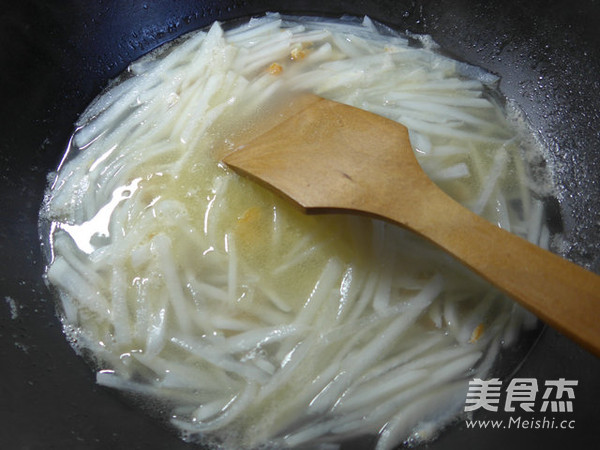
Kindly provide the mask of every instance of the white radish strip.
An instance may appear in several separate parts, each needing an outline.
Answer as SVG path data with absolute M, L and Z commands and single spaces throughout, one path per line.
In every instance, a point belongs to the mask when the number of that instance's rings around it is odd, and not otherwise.
M 228 302 L 233 303 L 237 300 L 238 278 L 238 262 L 237 251 L 234 239 L 233 234 L 225 234 L 225 240 L 226 250 L 228 254 L 228 281 L 227 285 L 228 291 Z
M 327 30 L 314 30 L 301 33 L 294 33 L 290 40 L 290 44 L 302 44 L 309 43 L 311 44 L 329 39 L 331 36 L 331 32 Z
M 127 281 L 126 274 L 124 267 L 120 267 L 115 265 L 112 270 L 111 289 L 112 298 L 111 319 L 114 326 L 115 341 L 121 346 L 126 346 L 131 344 L 131 328 L 128 308 L 127 303 Z
M 276 360 L 281 360 L 280 368 L 270 379 L 267 383 L 263 385 L 256 399 L 257 402 L 261 402 L 274 393 L 283 386 L 290 381 L 297 369 L 310 354 L 314 344 L 314 337 L 309 336 L 308 338 L 296 344 L 284 357 Z
M 186 111 L 186 121 L 181 122 L 187 126 L 180 133 L 179 138 L 183 143 L 191 142 L 193 135 L 201 135 L 203 131 L 207 128 L 222 111 L 224 107 L 217 109 L 218 113 L 208 114 L 211 110 L 210 103 L 212 99 L 216 94 L 223 84 L 225 78 L 220 74 L 210 76 L 205 85 L 200 88 L 202 92 L 202 100 L 196 99 L 195 104 Z M 190 148 L 194 148 L 192 144 Z
M 333 74 L 328 71 L 320 69 L 316 69 L 312 71 L 298 74 L 287 82 L 294 91 L 314 91 L 329 79 Z M 325 91 L 321 87 L 320 91 Z
M 313 397 L 326 385 L 328 380 L 334 377 L 338 367 L 332 364 L 318 373 L 320 374 L 314 379 L 292 399 L 291 399 L 277 409 L 277 415 L 274 419 L 269 429 L 270 435 L 280 435 L 295 424 L 302 423 L 306 419 L 319 417 L 310 414 L 310 409 L 306 410 L 307 405 L 309 405 Z M 299 417 L 297 411 L 304 411 Z M 297 389 L 293 386 L 290 386 L 291 389 Z
M 538 242 L 538 246 L 544 249 L 549 250 L 550 246 L 550 242 L 551 236 L 549 229 L 544 223 L 541 227 L 540 234 Z
M 255 59 L 259 59 L 273 51 L 273 47 L 277 48 L 277 46 L 283 42 L 289 43 L 293 35 L 293 31 L 289 29 L 284 29 L 272 34 L 266 39 L 257 42 L 253 45 L 245 48 L 244 54 L 239 62 L 242 64 L 241 68 L 243 68 L 246 63 Z
M 378 335 L 360 350 L 344 359 L 340 372 L 340 376 L 335 379 L 312 401 L 310 406 L 311 410 L 320 414 L 333 405 L 343 392 L 350 384 L 354 378 L 361 375 L 365 369 L 385 356 L 390 346 L 412 323 L 440 292 L 443 284 L 441 277 L 434 277 L 430 283 L 411 301 L 413 308 L 396 318 Z
M 373 33 L 375 34 L 379 32 L 378 28 L 369 16 L 364 16 L 361 24 L 369 33 Z M 397 34 L 390 28 L 386 27 L 385 31 L 391 34 Z
M 460 376 L 467 370 L 472 367 L 481 357 L 481 352 L 474 351 L 439 368 L 420 384 L 409 390 L 392 397 L 375 408 L 362 419 L 367 423 L 380 423 L 393 413 L 404 406 L 409 404 L 420 396 L 431 391 L 434 387 L 441 386 L 447 382 L 455 379 Z
M 383 52 L 385 54 L 390 53 L 385 51 L 385 44 L 381 41 L 376 39 L 372 39 L 369 31 L 366 31 L 364 25 L 361 25 L 359 33 L 348 34 L 347 36 L 354 47 L 362 51 L 366 54 L 371 53 L 371 54 Z
M 522 329 L 523 321 L 523 315 L 521 312 L 522 307 L 516 303 L 515 303 L 512 308 L 509 320 L 504 329 L 502 338 L 503 346 L 508 347 L 512 346 L 516 341 L 517 337 Z
M 538 326 L 540 322 L 537 316 L 531 312 L 525 309 L 522 309 L 522 313 L 524 317 L 523 320 L 523 325 L 525 330 L 531 330 Z
M 432 410 L 437 411 L 445 411 L 453 406 L 453 414 L 457 408 L 457 401 L 465 398 L 466 393 L 465 382 L 458 382 L 437 390 L 428 393 L 422 398 L 418 399 L 393 417 L 380 432 L 379 438 L 376 446 L 376 450 L 391 450 L 396 447 L 398 442 L 407 435 L 417 424 L 428 416 Z
M 248 101 L 245 105 L 243 111 L 239 112 L 240 116 L 244 114 L 251 114 L 256 112 L 256 109 L 259 105 L 257 101 L 252 101 L 258 96 L 274 82 L 276 77 L 267 72 L 260 75 L 256 76 L 252 82 L 248 84 L 247 88 L 244 93 L 244 99 Z
M 401 315 L 397 318 L 371 342 L 362 349 L 355 357 L 355 361 L 347 361 L 347 370 L 357 373 L 362 371 L 377 359 L 381 358 L 385 348 L 401 334 L 402 334 L 411 321 L 417 318 L 421 313 L 440 293 L 443 286 L 443 280 L 441 276 L 434 276 L 421 292 L 407 302 L 411 305 L 411 310 Z
M 321 250 L 325 247 L 326 243 L 322 241 L 305 249 L 300 252 L 300 249 L 294 247 L 290 252 L 290 256 L 283 259 L 286 261 L 273 270 L 273 275 L 279 275 L 289 270 L 293 270 L 313 255 Z M 312 237 L 307 235 L 303 240 L 298 242 L 298 247 L 308 245 Z
M 59 224 L 57 232 L 55 230 L 53 247 L 56 254 L 62 255 L 67 263 L 85 279 L 99 291 L 101 287 L 106 285 L 106 281 L 91 264 L 82 257 L 81 250 L 75 244 L 72 237 L 68 233 L 61 231 L 63 227 Z
M 315 317 L 318 313 L 322 306 L 329 298 L 333 289 L 341 275 L 342 268 L 340 262 L 332 258 L 327 263 L 325 267 L 322 271 L 309 296 L 294 320 L 292 324 L 300 328 L 310 327 Z M 275 357 L 276 360 L 281 360 L 285 354 L 291 351 L 295 343 L 288 340 L 283 342 Z
M 436 136 L 459 139 L 470 140 L 476 142 L 496 144 L 502 142 L 499 138 L 495 138 L 472 132 L 462 130 L 439 124 L 431 124 L 421 121 L 415 119 L 403 114 L 397 117 L 397 121 L 409 128 L 429 135 Z
M 465 163 L 459 163 L 453 166 L 447 167 L 436 172 L 435 176 L 435 180 L 443 181 L 452 180 L 469 177 L 470 175 L 470 171 L 468 167 Z
M 341 74 L 346 71 L 366 70 L 377 66 L 380 71 L 384 68 L 389 68 L 389 65 L 392 64 L 392 56 L 388 53 L 382 53 L 384 54 L 366 55 L 361 55 L 354 57 L 321 64 L 319 68 Z
M 174 419 L 171 420 L 172 423 L 184 429 L 195 432 L 203 431 L 204 432 L 219 429 L 231 423 L 250 406 L 257 390 L 256 384 L 250 382 L 242 392 L 226 405 L 221 414 L 217 417 L 215 419 L 204 422 L 199 422 L 189 423 Z
M 444 126 L 448 128 L 465 132 L 470 132 L 466 130 L 473 127 L 468 127 L 461 121 L 446 115 L 437 115 L 425 112 L 412 110 L 405 108 L 400 104 L 392 109 L 388 106 L 381 108 L 374 106 L 369 106 L 369 108 L 379 109 L 378 113 L 387 117 L 398 118 L 407 117 L 412 119 L 412 120 L 421 122 L 426 125 L 435 125 Z M 481 134 L 486 135 L 489 133 L 482 133 L 483 129 L 480 126 L 474 134 Z
M 157 355 L 162 351 L 165 345 L 166 341 L 167 315 L 166 304 L 166 295 L 163 301 L 163 305 L 155 306 L 153 310 L 149 313 L 148 321 L 144 324 L 148 327 L 145 333 L 146 339 L 146 353 L 150 355 Z
M 488 202 L 492 193 L 496 188 L 498 180 L 504 172 L 508 157 L 506 150 L 502 146 L 496 153 L 491 167 L 485 179 L 486 181 L 473 210 L 477 214 L 481 214 L 485 206 Z
M 387 251 L 388 255 L 383 256 L 383 265 L 376 290 L 374 291 L 372 306 L 377 313 L 382 316 L 388 312 L 392 285 L 392 279 L 394 275 L 395 268 L 394 263 L 394 252 Z
M 161 171 L 159 167 L 154 166 L 156 160 L 163 162 L 167 159 L 173 159 L 177 157 L 180 152 L 180 148 L 176 145 L 166 142 L 161 142 L 156 145 L 145 147 L 143 152 L 132 152 L 128 160 L 120 161 L 116 160 L 107 167 L 111 169 L 96 175 L 91 175 L 90 182 L 92 182 L 98 187 L 98 191 L 89 195 L 95 195 L 97 204 L 104 204 L 113 194 L 118 188 L 131 182 L 131 179 L 140 179 L 131 174 L 137 169 L 138 174 L 143 173 L 137 159 L 145 159 L 146 163 L 144 168 L 147 176 Z M 128 148 L 124 148 L 123 151 L 128 151 Z
M 218 223 L 218 210 L 222 208 L 226 208 L 227 202 L 227 195 L 229 184 L 234 176 L 237 178 L 237 175 L 231 175 L 229 176 L 217 176 L 214 181 L 212 189 L 213 194 L 213 198 L 210 202 L 204 214 L 204 233 L 209 242 L 216 242 L 219 240 L 217 231 Z
M 529 181 L 528 171 L 522 158 L 516 157 L 511 159 L 514 164 L 516 176 L 517 177 L 521 203 L 523 211 L 521 216 L 524 220 L 528 220 L 530 216 L 531 202 L 530 179 Z
M 409 138 L 412 146 L 414 150 L 417 154 L 417 156 L 422 154 L 427 155 L 431 154 L 432 149 L 432 145 L 430 139 L 426 136 L 413 130 L 409 131 Z M 436 155 L 437 153 L 437 147 L 436 149 Z
M 489 87 L 493 87 L 499 80 L 499 76 L 493 74 L 487 71 L 482 68 L 465 63 L 455 62 L 455 67 L 458 73 L 463 76 L 467 78 L 475 78 L 485 85 Z
M 495 204 L 495 209 L 497 213 L 497 225 L 501 228 L 507 231 L 511 232 L 512 228 L 511 224 L 510 215 L 508 209 L 508 204 L 504 197 L 501 193 L 497 193 Z
M 249 102 L 248 107 L 252 109 L 257 109 L 262 105 L 268 102 L 268 99 L 276 95 L 277 92 L 281 90 L 284 85 L 282 79 L 273 79 L 274 77 L 268 73 L 265 78 L 268 82 L 267 86 L 263 89 L 257 93 L 253 100 Z
M 349 322 L 353 322 L 359 318 L 363 313 L 366 308 L 372 303 L 372 299 L 374 295 L 376 289 L 379 282 L 379 273 L 374 272 L 369 274 L 368 274 L 366 282 L 353 308 L 349 314 L 347 320 Z
M 403 370 L 398 374 L 394 374 L 393 378 L 388 377 L 384 380 L 379 380 L 372 386 L 365 387 L 356 391 L 348 392 L 344 394 L 339 405 L 335 407 L 335 412 L 339 413 L 343 411 L 354 411 L 359 408 L 363 408 L 368 405 L 375 405 L 382 397 L 386 397 L 404 389 L 409 389 L 411 385 L 421 380 L 428 375 L 429 370 Z
M 191 148 L 198 148 L 202 146 L 202 141 L 206 139 L 205 134 L 210 134 L 209 130 L 212 126 L 226 110 L 230 108 L 231 104 L 227 101 L 226 101 L 208 110 L 199 124 L 198 128 L 194 129 L 192 135 L 187 139 L 190 139 L 189 144 Z M 177 176 L 183 171 L 186 164 L 193 165 L 194 159 L 194 152 L 189 152 L 183 155 L 185 156 L 174 166 L 173 171 L 174 175 Z
M 283 438 L 284 444 L 287 448 L 293 448 L 300 447 L 304 444 L 307 444 L 324 435 L 328 434 L 331 429 L 331 424 L 328 422 L 322 422 L 320 423 L 310 424 L 309 426 L 295 433 L 287 435 Z
M 94 331 L 90 330 L 83 331 L 72 325 L 68 325 L 63 322 L 63 330 L 68 340 L 75 344 L 74 347 L 78 355 L 83 356 L 82 350 L 85 350 L 88 355 L 93 355 L 94 361 L 96 367 L 112 367 L 114 371 L 125 377 L 130 377 L 132 369 L 121 360 L 119 350 L 112 345 L 111 338 L 107 329 L 103 327 L 94 334 Z M 102 336 L 100 341 L 98 335 Z
M 349 57 L 359 57 L 364 55 L 363 50 L 362 49 L 358 49 L 352 44 L 356 37 L 349 34 L 338 35 L 337 33 L 332 35 L 332 41 L 335 46 L 344 54 Z
M 482 360 L 478 361 L 478 366 L 474 375 L 474 377 L 480 378 L 484 379 L 490 376 L 493 367 L 497 360 L 499 352 L 502 347 L 502 342 L 499 338 L 501 335 L 497 334 L 494 339 L 490 340 L 490 342 L 484 354 Z
M 176 269 L 176 261 L 172 253 L 172 245 L 171 240 L 166 234 L 159 234 L 152 239 L 151 247 L 151 251 L 155 256 L 164 276 L 164 281 L 169 293 L 169 300 L 181 329 L 186 333 L 191 332 L 192 325 L 191 324 L 189 302 L 182 288 L 182 284 Z
M 493 108 L 493 106 L 486 98 L 468 98 L 452 95 L 437 95 L 398 91 L 400 92 L 390 92 L 384 96 L 384 101 L 391 103 L 406 100 L 411 100 L 436 103 L 445 104 L 457 107 L 482 108 Z M 415 87 L 411 85 L 410 87 L 411 91 Z
M 327 263 L 322 272 L 311 293 L 294 321 L 294 325 L 299 326 L 309 326 L 315 316 L 318 312 L 322 305 L 329 297 L 332 290 L 341 276 L 342 268 L 340 262 L 332 258 Z
M 254 366 L 241 363 L 228 354 L 224 353 L 216 347 L 200 342 L 190 337 L 185 338 L 171 337 L 170 342 L 198 357 L 203 359 L 217 367 L 250 381 L 255 381 L 261 384 L 265 384 L 269 378 L 268 374 Z
M 457 146 L 453 145 L 436 145 L 432 151 L 431 156 L 438 157 L 446 157 L 460 155 L 466 155 L 469 151 L 466 146 L 462 147 Z
M 181 65 L 188 62 L 190 54 L 195 54 L 202 45 L 207 36 L 207 32 L 201 31 L 187 34 L 188 38 L 184 40 L 180 43 L 167 49 L 167 54 L 162 59 L 158 60 L 156 64 L 152 66 L 151 70 L 145 71 L 141 76 L 151 80 L 155 75 L 160 75 Z
M 543 219 L 544 207 L 542 201 L 533 198 L 531 210 L 529 217 L 528 224 L 527 240 L 537 245 L 540 240 L 540 232 Z
M 335 90 L 343 88 L 349 88 L 358 85 L 364 79 L 365 75 L 363 71 L 357 70 L 352 72 L 336 74 L 326 73 L 319 82 L 319 86 L 313 87 L 315 93 L 321 95 L 335 93 Z
M 220 399 L 221 400 L 214 401 L 210 403 L 206 403 L 201 405 L 193 412 L 192 416 L 194 421 L 204 422 L 208 421 L 211 417 L 215 416 L 225 408 L 227 404 L 230 400 L 226 400 Z
M 133 89 L 137 89 L 140 80 L 136 76 L 120 83 L 108 87 L 106 92 L 97 97 L 86 109 L 82 115 L 78 119 L 76 125 L 79 126 L 87 126 L 87 123 L 97 118 L 97 116 L 113 106 L 113 104 L 123 97 L 125 94 Z M 84 138 L 78 137 L 76 145 L 80 148 L 86 146 L 89 142 L 85 142 Z
M 425 286 L 428 280 L 424 278 L 425 274 L 423 272 L 415 271 L 416 267 L 407 267 L 406 262 L 403 263 L 399 263 L 396 270 L 399 274 L 392 279 L 392 289 L 398 289 L 398 299 L 402 300 L 410 295 L 410 291 L 419 291 Z
M 446 348 L 436 349 L 435 351 L 427 352 L 422 355 L 417 355 L 410 361 L 403 366 L 407 370 L 414 370 L 426 368 L 433 372 L 435 368 L 443 367 L 452 361 L 457 360 L 468 354 L 471 354 L 484 348 L 486 344 L 481 341 L 478 343 L 472 343 L 459 346 L 450 346 L 446 345 Z M 385 376 L 391 376 L 389 373 Z M 489 333 L 493 334 L 493 330 Z
M 190 143 L 190 135 L 192 128 L 196 126 L 208 109 L 211 98 L 216 92 L 223 80 L 222 75 L 213 75 L 207 71 L 197 82 L 195 86 L 188 88 L 189 94 L 182 98 L 178 105 L 178 111 L 177 120 L 170 134 L 170 138 L 177 140 L 185 145 Z
M 486 317 L 489 311 L 492 310 L 493 305 L 499 294 L 495 289 L 491 289 L 488 293 L 484 295 L 474 308 L 470 310 L 467 314 L 462 317 L 461 324 L 462 329 L 457 333 L 456 338 L 460 344 L 465 344 L 474 338 L 475 342 L 479 337 L 473 335 L 478 326 L 483 326 L 483 333 L 485 333 Z
M 258 287 L 260 290 L 273 305 L 280 310 L 285 313 L 290 313 L 292 310 L 291 306 L 283 299 L 281 297 L 275 290 L 269 288 L 266 284 L 266 282 L 262 282 L 264 283 L 259 283 Z
M 272 226 L 271 230 L 272 234 L 271 241 L 273 247 L 277 247 L 280 245 L 282 238 L 282 233 L 280 222 L 278 219 L 278 208 L 274 205 L 272 208 Z
M 282 22 L 282 28 L 290 32 L 294 35 L 302 33 L 306 31 L 306 27 L 303 25 L 298 25 L 287 21 L 283 21 L 285 22 Z
M 360 288 L 362 287 L 363 281 L 362 279 L 356 280 L 360 276 L 358 270 L 353 265 L 349 265 L 343 275 L 339 291 L 339 300 L 336 315 L 336 321 L 339 322 L 343 321 L 347 315 L 351 307 L 355 302 L 361 292 Z
M 325 42 L 319 47 L 315 50 L 309 53 L 306 57 L 304 61 L 307 66 L 314 65 L 330 59 L 333 53 L 333 48 L 329 42 Z M 290 86 L 295 86 L 295 81 L 290 81 Z
M 157 81 L 148 81 L 145 86 L 138 86 L 136 89 L 128 91 L 126 95 L 113 104 L 99 116 L 79 130 L 75 137 L 74 142 L 77 147 L 81 148 L 88 145 L 99 137 L 105 130 L 113 128 L 121 119 L 129 115 L 129 113 L 137 104 L 135 100 L 141 91 L 149 88 Z
M 97 290 L 70 265 L 63 256 L 57 256 L 48 270 L 47 275 L 49 281 L 60 289 L 64 291 L 82 307 L 90 310 L 99 315 L 98 320 L 105 320 L 109 318 L 110 314 L 110 309 L 106 298 Z
M 135 289 L 135 296 L 136 300 L 134 304 L 132 322 L 132 332 L 133 340 L 137 342 L 145 342 L 150 325 L 150 320 L 151 310 L 148 300 L 151 294 L 151 288 L 149 280 L 145 278 L 139 277 L 132 281 L 132 284 Z
M 127 140 L 132 133 L 132 129 L 135 129 L 139 123 L 147 119 L 149 115 L 149 110 L 152 104 L 142 104 L 131 111 L 126 119 L 115 118 L 115 127 L 103 137 L 102 145 L 110 147 L 117 145 L 124 147 Z M 117 172 L 120 170 L 124 163 L 125 154 L 122 153 L 114 158 L 110 158 L 110 164 L 104 168 L 99 179 L 99 183 L 104 184 L 106 180 L 112 180 Z
M 220 330 L 224 330 L 240 332 L 251 331 L 258 325 L 254 322 L 237 319 L 233 318 L 213 312 L 211 312 L 211 321 L 215 328 Z
M 156 399 L 156 398 L 170 401 L 174 401 L 185 404 L 192 404 L 198 401 L 198 396 L 188 391 L 180 391 L 172 389 L 162 389 L 152 385 L 125 379 L 116 374 L 111 371 L 99 371 L 96 375 L 96 381 L 99 385 L 128 392 L 139 394 Z
M 166 359 L 141 353 L 133 353 L 132 356 L 141 363 L 163 377 L 171 376 L 170 383 L 175 377 L 179 382 L 179 387 L 185 387 L 200 391 L 205 391 L 215 397 L 226 395 L 227 391 L 241 387 L 236 381 L 220 372 L 217 375 L 205 369 L 200 370 L 186 364 L 182 364 L 176 361 Z M 162 384 L 167 384 L 163 379 Z
M 218 22 L 214 22 L 211 26 L 208 32 L 204 38 L 201 45 L 197 51 L 191 53 L 192 58 L 188 65 L 192 72 L 198 71 L 198 67 L 204 67 L 209 64 L 214 63 L 218 63 L 218 60 L 210 57 L 214 56 L 215 50 L 222 49 L 225 43 L 223 30 Z
M 169 142 L 170 129 L 176 125 L 177 109 L 170 104 L 168 100 L 162 101 L 158 98 L 153 101 L 136 110 L 139 115 L 137 117 L 137 122 L 128 132 L 120 127 L 115 129 L 115 132 L 106 136 L 106 141 L 101 144 L 106 145 L 109 143 L 117 143 L 123 147 L 128 147 L 120 152 L 126 154 L 131 151 L 129 157 L 131 159 L 137 150 L 138 154 L 141 148 L 156 148 L 160 152 L 160 145 L 173 149 L 178 149 L 174 142 Z M 160 123 L 154 119 L 158 116 L 162 117 Z M 143 158 L 146 163 L 151 160 Z
M 403 367 L 401 366 L 367 382 L 349 388 L 335 408 L 335 412 L 344 413 L 351 412 L 360 406 L 364 408 L 375 407 L 380 403 L 383 397 L 389 398 L 390 395 L 395 394 L 413 384 L 424 379 L 430 374 L 435 372 L 446 365 L 469 354 L 473 354 L 475 350 L 471 345 L 443 350 L 439 351 L 439 359 L 436 351 L 432 352 L 423 357 L 418 357 Z M 403 380 L 407 373 L 419 372 L 420 378 Z M 380 395 L 383 388 L 387 395 Z M 356 396 L 359 400 L 351 400 Z
M 69 294 L 65 292 L 61 292 L 59 296 L 59 307 L 57 308 L 59 312 L 58 315 L 61 316 L 61 320 L 69 324 L 76 324 L 78 321 L 79 307 L 74 299 Z
M 475 342 L 468 345 L 483 352 L 492 342 L 498 340 L 501 335 L 503 329 L 508 320 L 508 317 L 511 311 L 512 303 L 510 300 L 505 298 L 504 302 L 500 302 L 501 309 L 496 308 L 495 315 L 492 321 L 488 325 L 485 333 Z
M 283 325 L 277 327 L 259 328 L 227 338 L 223 346 L 224 350 L 231 353 L 236 353 L 248 351 L 252 349 L 261 347 L 281 340 L 288 337 L 297 335 L 305 331 L 293 325 Z
M 491 125 L 489 121 L 467 113 L 455 107 L 432 103 L 427 103 L 415 101 L 400 101 L 397 105 L 403 108 L 427 113 L 446 118 L 446 120 L 454 120 L 478 126 L 485 126 L 490 127 Z
M 428 310 L 428 317 L 433 323 L 438 330 L 442 327 L 443 321 L 441 302 L 436 301 L 432 304 Z
M 201 301 L 205 299 L 208 300 L 213 300 L 219 302 L 227 302 L 230 298 L 228 291 L 216 286 L 206 283 L 199 281 L 195 278 L 189 278 L 189 284 L 192 289 L 193 294 L 196 299 L 196 297 Z
M 264 39 L 266 35 L 270 34 L 280 28 L 282 21 L 281 19 L 274 19 L 266 18 L 262 24 L 256 21 L 247 23 L 247 25 L 225 33 L 225 38 L 228 43 L 236 44 L 240 44 L 244 46 L 252 45 L 257 42 L 257 38 Z
M 333 32 L 341 33 L 351 31 L 356 33 L 361 31 L 363 28 L 362 22 L 351 16 L 344 16 L 340 22 L 340 20 L 324 17 L 302 16 L 296 19 L 303 24 L 308 29 L 321 29 L 325 28 Z
M 277 367 L 272 363 L 266 359 L 261 357 L 255 356 L 251 359 L 252 363 L 261 370 L 267 373 L 272 376 L 277 370 Z
M 215 104 L 219 105 L 223 103 L 230 105 L 232 105 L 237 101 L 239 97 L 242 97 L 249 83 L 249 82 L 246 78 L 239 75 L 231 70 L 227 70 L 223 84 L 223 89 L 213 97 Z
M 154 87 L 139 94 L 136 99 L 136 105 L 151 103 L 155 106 L 157 111 L 164 111 L 177 105 L 182 91 L 182 83 L 189 74 L 187 70 L 183 68 L 179 68 L 161 74 L 161 83 Z
M 320 339 L 320 343 L 324 346 L 330 345 L 333 347 L 341 345 L 341 349 L 337 350 L 335 358 L 330 359 L 333 360 L 345 358 L 348 354 L 361 339 L 368 340 L 372 334 L 377 333 L 377 328 L 388 322 L 390 316 L 402 314 L 402 311 L 398 309 L 390 309 L 389 314 L 383 317 L 378 314 L 373 314 L 354 321 L 344 321 L 339 325 L 329 329 L 327 332 L 321 334 Z
M 482 85 L 479 81 L 454 79 L 438 79 L 440 80 L 418 83 L 411 87 L 411 91 L 418 93 L 421 91 L 439 91 L 444 92 L 453 97 L 457 97 L 457 100 L 464 96 L 468 95 L 467 91 L 472 91 L 471 95 L 479 97 L 482 92 Z M 468 105 L 454 104 L 454 106 L 466 106 Z M 489 105 L 489 100 L 485 100 L 486 101 Z M 484 105 L 480 102 L 482 107 Z
M 245 60 L 240 61 L 238 69 L 241 75 L 246 76 L 262 68 L 267 68 L 270 64 L 288 56 L 290 49 L 290 45 L 289 36 L 285 36 L 285 39 L 276 43 L 273 47 L 267 48 L 256 54 L 249 54 Z
M 404 350 L 399 347 L 397 356 L 393 356 L 375 365 L 357 380 L 353 386 L 359 386 L 365 382 L 376 379 L 405 364 L 410 362 L 414 359 L 426 354 L 436 347 L 441 346 L 444 342 L 449 340 L 446 336 L 435 333 L 406 340 L 406 347 Z
M 278 309 L 271 307 L 271 303 L 262 302 L 258 308 L 249 298 L 247 302 L 242 300 L 236 304 L 236 307 L 246 315 L 253 317 L 256 322 L 269 326 L 276 326 L 282 324 L 289 323 L 290 319 L 289 314 L 285 313 Z

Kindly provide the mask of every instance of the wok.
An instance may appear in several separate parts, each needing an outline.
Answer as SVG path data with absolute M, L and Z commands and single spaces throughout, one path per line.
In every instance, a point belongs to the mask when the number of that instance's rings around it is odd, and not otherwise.
M 7 449 L 185 449 L 192 448 L 114 394 L 95 385 L 93 372 L 74 352 L 63 337 L 51 298 L 42 280 L 43 266 L 38 234 L 38 212 L 49 172 L 57 166 L 78 114 L 130 61 L 180 34 L 213 22 L 272 11 L 339 16 L 343 14 L 366 15 L 402 30 L 431 34 L 446 52 L 458 58 L 483 67 L 501 76 L 500 88 L 505 96 L 517 102 L 552 153 L 551 162 L 560 167 L 557 180 L 561 192 L 553 213 L 560 216 L 569 245 L 563 249 L 566 257 L 597 272 L 600 268 L 600 35 L 600 4 L 592 0 L 578 1 L 357 0 L 270 0 L 181 1 L 27 0 L 4 3 L 0 15 L 0 258 L 0 448 Z M 600 361 L 551 329 L 547 328 L 514 377 L 537 379 L 540 384 L 552 379 L 578 380 L 572 412 L 548 414 L 548 418 L 575 420 L 575 430 L 467 429 L 462 422 L 448 429 L 429 447 L 433 450 L 465 448 L 510 449 L 547 448 L 592 448 L 600 436 L 596 422 L 600 412 Z M 512 414 L 479 410 L 475 418 L 506 419 Z

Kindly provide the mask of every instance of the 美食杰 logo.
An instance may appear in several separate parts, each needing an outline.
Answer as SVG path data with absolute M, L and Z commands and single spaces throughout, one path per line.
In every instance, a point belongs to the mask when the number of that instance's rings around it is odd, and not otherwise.
M 545 380 L 542 385 L 536 378 L 515 378 L 505 385 L 500 379 L 494 378 L 486 380 L 475 378 L 469 382 L 469 387 L 466 397 L 464 411 L 471 412 L 481 409 L 493 412 L 501 411 L 517 414 L 506 420 L 466 420 L 467 428 L 498 428 L 547 429 L 575 429 L 575 419 L 569 419 L 567 414 L 573 412 L 574 407 L 575 391 L 579 381 L 561 378 L 554 380 Z M 525 417 L 522 413 L 529 413 Z

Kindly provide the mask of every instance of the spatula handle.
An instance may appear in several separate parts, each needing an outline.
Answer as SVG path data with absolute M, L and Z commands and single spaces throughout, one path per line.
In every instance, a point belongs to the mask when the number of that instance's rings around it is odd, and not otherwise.
M 520 303 L 547 323 L 596 355 L 600 357 L 600 276 L 589 271 L 498 227 L 468 210 L 440 191 L 434 194 L 427 197 L 426 207 L 414 216 L 410 228 L 447 251 L 480 275 Z M 386 210 L 386 216 L 394 218 L 393 208 Z M 406 224 L 405 217 L 400 223 Z

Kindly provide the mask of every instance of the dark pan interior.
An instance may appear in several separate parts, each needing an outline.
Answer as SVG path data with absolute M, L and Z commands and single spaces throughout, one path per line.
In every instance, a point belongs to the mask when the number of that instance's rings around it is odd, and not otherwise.
M 359 0 L 355 1 L 299 0 L 152 1 L 54 0 L 27 0 L 4 3 L 0 12 L 0 338 L 0 449 L 188 449 L 186 444 L 106 390 L 95 385 L 93 373 L 65 341 L 50 297 L 41 279 L 43 268 L 37 228 L 39 207 L 45 187 L 47 173 L 57 166 L 77 115 L 127 63 L 169 39 L 218 19 L 231 19 L 269 11 L 331 15 L 366 15 L 402 30 L 430 33 L 448 53 L 501 75 L 501 91 L 520 105 L 551 151 L 553 163 L 562 166 L 557 180 L 561 190 L 558 204 L 553 206 L 554 216 L 561 216 L 569 245 L 565 256 L 598 272 L 600 268 L 600 35 L 600 4 L 592 0 L 576 1 Z M 475 448 L 497 449 L 562 448 L 594 448 L 600 435 L 596 421 L 600 414 L 600 361 L 551 329 L 547 329 L 515 376 L 535 378 L 542 384 L 545 380 L 561 378 L 578 381 L 572 413 L 548 414 L 547 418 L 574 420 L 575 430 L 469 429 L 459 422 L 428 447 L 433 450 Z M 516 415 L 478 411 L 476 418 L 505 419 Z

